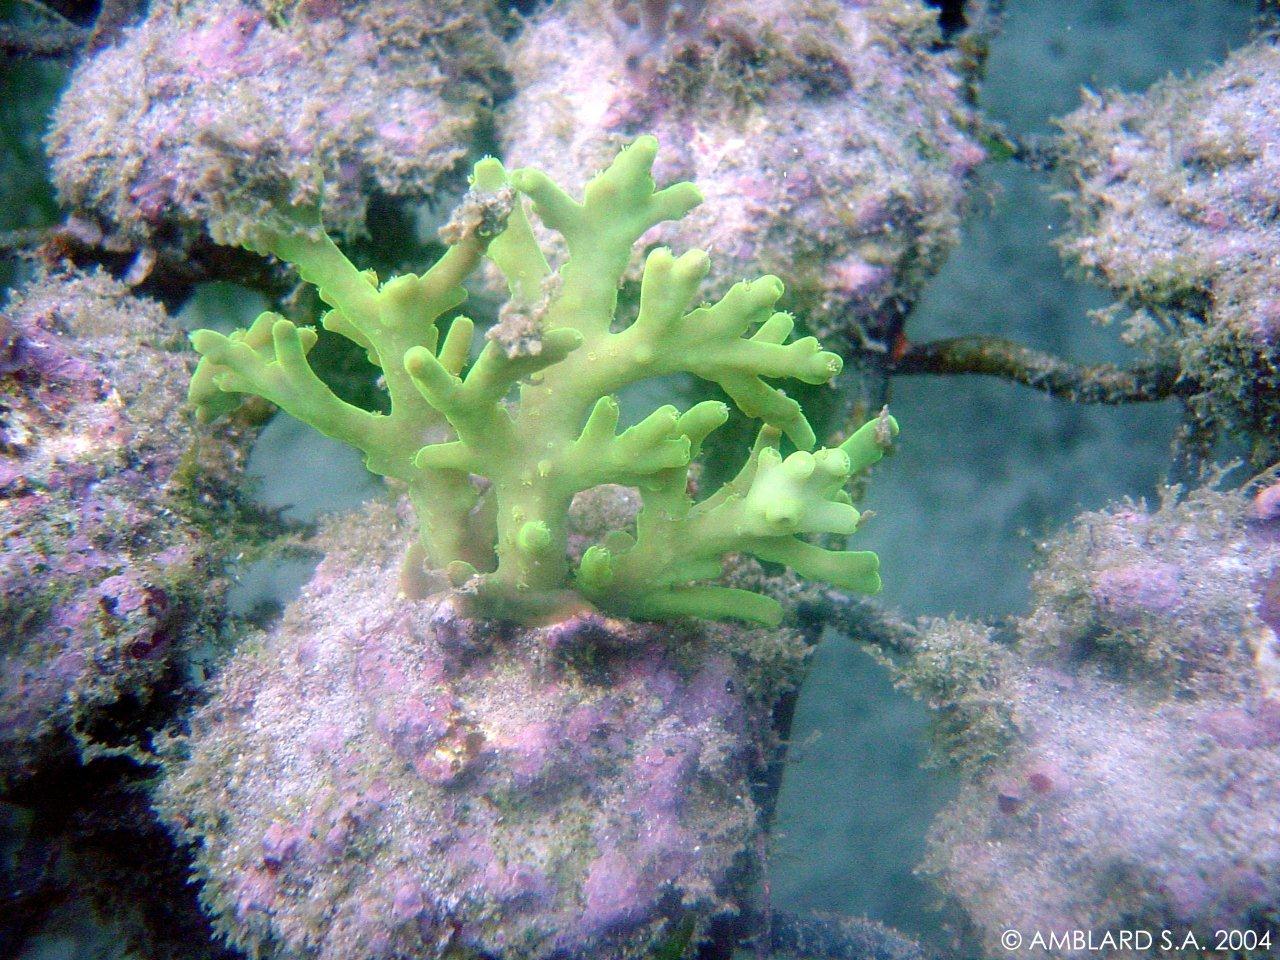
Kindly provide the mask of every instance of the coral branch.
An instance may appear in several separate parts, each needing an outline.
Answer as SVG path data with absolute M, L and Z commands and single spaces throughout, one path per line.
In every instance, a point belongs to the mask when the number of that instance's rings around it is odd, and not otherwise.
M 684 583 L 718 575 L 723 554 L 740 551 L 790 567 L 803 577 L 830 583 L 842 589 L 875 593 L 881 588 L 875 553 L 827 550 L 800 539 L 798 535 L 817 533 L 847 536 L 856 531 L 860 517 L 843 488 L 854 472 L 867 468 L 883 456 L 897 430 L 897 423 L 885 413 L 858 429 L 841 447 L 810 453 L 801 450 L 784 459 L 778 451 L 779 431 L 766 426 L 740 475 L 709 499 L 695 505 L 685 491 L 685 470 L 673 470 L 651 487 L 640 487 L 643 502 L 634 542 L 618 540 L 591 548 L 583 558 L 578 571 L 579 590 L 606 609 L 622 600 L 644 616 L 668 616 L 672 610 L 690 614 L 703 605 L 703 617 L 737 603 L 739 617 L 776 624 L 783 613 L 778 602 L 736 590 L 692 591 Z
M 808 337 L 783 345 L 794 324 L 789 315 L 772 311 L 784 288 L 775 276 L 737 284 L 716 304 L 684 313 L 710 267 L 706 253 L 694 250 L 677 259 L 663 247 L 648 256 L 642 281 L 640 312 L 635 323 L 619 338 L 620 349 L 641 370 L 651 369 L 660 374 L 680 369 L 720 385 L 744 412 L 784 431 L 799 448 L 811 448 L 816 439 L 799 406 L 779 390 L 766 385 L 761 377 L 790 377 L 810 383 L 826 383 L 840 372 L 841 362 L 836 354 L 822 351 L 815 337 Z M 753 336 L 744 337 L 749 328 L 760 326 Z
M 312 328 L 301 328 L 275 313 L 263 312 L 247 331 L 236 331 L 228 337 L 209 329 L 193 333 L 192 343 L 204 359 L 192 380 L 189 396 L 201 419 L 208 422 L 237 405 L 229 394 L 251 393 L 263 397 L 329 435 L 364 449 L 372 428 L 374 415 L 341 401 L 315 374 L 305 357 L 318 339 Z

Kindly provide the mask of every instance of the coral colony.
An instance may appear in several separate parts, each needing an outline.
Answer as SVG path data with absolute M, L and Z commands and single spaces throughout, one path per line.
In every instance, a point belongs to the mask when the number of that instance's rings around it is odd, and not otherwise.
M 405 483 L 419 518 L 419 543 L 406 562 L 407 583 L 434 569 L 474 597 L 477 613 L 528 622 L 572 609 L 569 587 L 604 610 L 641 618 L 687 615 L 778 623 L 782 611 L 773 599 L 738 589 L 690 583 L 719 576 L 726 553 L 746 553 L 850 590 L 876 592 L 880 581 L 874 553 L 822 549 L 797 534 L 854 534 L 860 517 L 843 488 L 851 475 L 878 461 L 898 428 L 890 416 L 868 423 L 838 447 L 809 452 L 816 438 L 798 403 L 762 379 L 790 377 L 823 384 L 840 372 L 841 360 L 809 336 L 788 343 L 793 317 L 773 309 L 783 289 L 774 276 L 736 284 L 714 305 L 692 306 L 710 262 L 705 252 L 654 249 L 645 260 L 637 319 L 613 332 L 619 283 L 636 240 L 657 223 L 685 215 L 701 198 L 690 183 L 655 190 L 650 173 L 658 143 L 642 137 L 588 184 L 580 204 L 536 169 L 507 174 L 495 159 L 478 163 L 471 192 L 443 233 L 451 249 L 426 273 L 382 282 L 352 266 L 318 226 L 259 233 L 249 242 L 294 264 L 332 308 L 322 324 L 366 348 L 391 397 L 388 415 L 366 412 L 342 401 L 320 381 L 305 360 L 317 334 L 271 312 L 229 336 L 201 329 L 191 339 L 203 358 L 193 380 L 190 397 L 206 419 L 226 408 L 232 393 L 254 393 L 362 452 L 370 470 Z M 632 382 L 684 371 L 719 385 L 744 413 L 766 423 L 750 458 L 733 482 L 695 505 L 688 494 L 689 464 L 708 435 L 729 417 L 725 403 L 707 400 L 682 413 L 667 405 L 620 433 L 616 392 Z M 566 518 L 573 495 L 604 483 L 639 487 L 642 503 L 634 534 L 614 529 L 585 553 L 569 577 Z M 475 362 L 468 367 L 474 324 L 460 315 L 441 338 L 436 321 L 465 298 L 462 282 L 486 251 L 507 280 L 512 300 Z M 552 273 L 525 218 L 520 197 L 528 195 L 540 220 L 563 236 L 569 257 Z M 777 448 L 784 434 L 799 449 L 784 459 Z M 519 400 L 511 406 L 504 399 L 518 385 Z
M 970 95 L 997 4 L 964 4 L 968 27 L 939 32 L 936 11 L 916 0 L 560 0 L 530 5 L 471 0 L 155 0 L 130 24 L 108 3 L 93 31 L 6 32 L 5 49 L 80 53 L 46 136 L 53 179 L 69 218 L 34 245 L 40 261 L 0 310 L 0 940 L 21 943 L 57 903 L 84 897 L 103 907 L 137 956 L 287 960 L 710 960 L 750 947 L 767 956 L 922 958 L 922 946 L 873 922 L 792 915 L 769 903 L 768 837 L 796 692 L 824 628 L 879 646 L 900 684 L 932 708 L 937 757 L 959 789 L 934 821 L 923 869 L 964 922 L 972 956 L 1070 957 L 1072 949 L 1008 948 L 1001 933 L 1136 928 L 1275 933 L 1280 906 L 1280 282 L 1280 60 L 1274 35 L 1259 36 L 1217 68 L 1136 94 L 1091 94 L 1032 154 L 1056 172 L 1070 215 L 1062 252 L 1112 290 L 1136 363 L 1088 367 L 986 336 L 913 343 L 905 333 L 911 303 L 956 240 L 974 170 L 1001 141 Z M 845 547 L 865 519 L 853 501 L 898 432 L 887 411 L 840 423 L 835 382 L 842 398 L 869 399 L 894 375 L 996 374 L 1072 402 L 1169 401 L 1183 410 L 1174 478 L 1156 507 L 1130 501 L 1082 514 L 1042 544 L 1028 612 L 1001 625 L 945 617 L 908 624 L 860 599 L 881 587 L 877 556 Z M 244 465 L 259 428 L 276 408 L 359 451 L 387 494 L 302 532 L 251 508 Z M 242 616 L 227 597 L 250 558 L 303 543 L 321 559 L 299 596 L 280 611 Z M 243 329 L 181 331 L 175 314 L 201 279 L 253 285 L 274 306 Z M 1257 472 L 1234 491 L 1209 469 L 1233 442 Z
M 841 368 L 811 337 L 787 343 L 793 319 L 772 309 L 782 290 L 775 277 L 737 284 L 717 303 L 689 309 L 709 265 L 704 252 L 648 254 L 634 323 L 612 330 L 620 277 L 635 241 L 658 221 L 685 214 L 700 198 L 689 183 L 656 190 L 649 173 L 658 144 L 642 137 L 588 184 L 578 203 L 537 170 L 506 172 L 494 159 L 477 165 L 472 190 L 444 231 L 451 248 L 428 272 L 378 281 L 353 267 L 316 225 L 263 233 L 252 242 L 294 263 L 332 308 L 323 324 L 361 344 L 381 370 L 391 400 L 389 414 L 366 413 L 339 400 L 306 364 L 316 333 L 270 313 L 229 336 L 198 330 L 191 338 L 202 357 L 190 394 L 204 416 L 223 411 L 236 393 L 256 393 L 364 452 L 369 468 L 404 483 L 418 520 L 418 539 L 401 562 L 399 521 L 383 507 L 360 520 L 359 549 L 333 551 L 279 629 L 232 662 L 160 795 L 164 816 L 198 840 L 205 899 L 230 939 L 254 951 L 339 957 L 443 956 L 461 950 L 517 956 L 642 957 L 684 923 L 697 930 L 744 892 L 761 826 L 750 786 L 775 746 L 770 714 L 804 657 L 785 638 L 763 643 L 750 632 L 687 625 L 657 627 L 600 616 L 736 618 L 778 624 L 778 600 L 736 587 L 695 583 L 721 576 L 724 553 L 748 553 L 853 591 L 879 589 L 876 555 L 819 548 L 801 534 L 853 534 L 860 516 L 842 489 L 851 476 L 881 458 L 897 427 L 885 414 L 836 447 L 820 449 L 797 403 L 760 378 L 792 376 L 823 383 Z M 683 413 L 665 406 L 621 433 L 615 391 L 631 381 L 681 370 L 720 384 L 741 410 L 766 422 L 743 470 L 719 491 L 695 503 L 689 494 L 689 461 L 728 413 L 723 402 L 705 400 Z M 469 367 L 472 322 L 458 315 L 441 338 L 435 322 L 464 298 L 460 283 L 486 252 L 509 282 L 513 304 Z M 639 489 L 633 531 L 603 528 L 570 569 L 567 521 L 575 494 L 605 484 Z M 569 258 L 552 273 L 522 211 L 526 195 L 539 218 L 563 235 Z M 778 448 L 784 433 L 799 449 L 784 458 Z

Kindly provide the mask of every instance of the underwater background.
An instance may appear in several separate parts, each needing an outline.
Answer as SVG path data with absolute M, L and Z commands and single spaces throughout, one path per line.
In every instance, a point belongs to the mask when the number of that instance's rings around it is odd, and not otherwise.
M 1126 497 L 1154 499 L 1165 480 L 1179 414 L 1175 401 L 1124 406 L 1072 405 L 990 377 L 899 377 L 893 379 L 888 403 L 904 428 L 896 451 L 877 470 L 864 505 L 876 515 L 859 536 L 860 548 L 879 552 L 885 586 L 878 601 L 906 618 L 950 615 L 998 620 L 1025 613 L 1035 545 L 1077 515 Z M 849 638 L 828 630 L 801 689 L 771 840 L 769 879 L 778 909 L 827 911 L 879 920 L 929 944 L 944 944 L 954 915 L 927 880 L 916 876 L 930 824 L 959 788 L 954 775 L 929 762 L 929 711 L 895 684 L 888 670 Z M 1249 0 L 1007 0 L 977 87 L 978 107 L 1021 144 L 1055 131 L 1050 121 L 1078 107 L 1081 87 L 1138 93 L 1169 73 L 1201 72 L 1247 42 L 1258 27 L 1259 7 Z M 910 311 L 908 325 L 914 341 L 985 332 L 1084 363 L 1128 363 L 1137 355 L 1089 317 L 1115 299 L 1095 283 L 1072 276 L 1054 244 L 1067 218 L 1049 176 L 1031 164 L 995 159 L 980 166 L 960 242 Z M 381 489 L 355 453 L 280 414 L 264 429 L 248 461 L 259 505 L 303 523 L 357 506 Z M 0 60 L 0 232 L 40 229 L 59 218 L 40 143 L 68 70 L 56 64 L 12 57 Z M 25 960 L 122 956 L 114 932 L 74 899 L 51 910 L 15 956 Z M 264 617 L 290 603 L 312 573 L 314 557 L 248 563 L 228 600 L 236 613 Z M 261 295 L 220 282 L 203 286 L 177 314 L 184 328 L 233 329 L 268 306 Z M 11 285 L 31 269 L 19 259 L 0 260 L 0 280 Z M 0 0 L 0 18 L 22 5 L 20 0 Z M 652 405 L 641 395 L 629 399 L 637 410 Z

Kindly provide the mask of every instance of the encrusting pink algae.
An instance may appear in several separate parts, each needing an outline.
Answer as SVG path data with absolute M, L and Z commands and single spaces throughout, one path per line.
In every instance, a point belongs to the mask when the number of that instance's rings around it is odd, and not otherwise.
M 257 955 L 318 958 L 483 955 L 511 957 L 641 957 L 692 920 L 698 930 L 750 890 L 762 829 L 755 786 L 780 747 L 770 718 L 777 699 L 797 681 L 809 648 L 790 633 L 701 623 L 641 624 L 584 612 L 548 627 L 530 628 L 464 618 L 447 595 L 414 601 L 396 593 L 397 570 L 412 527 L 390 504 L 378 503 L 325 531 L 326 559 L 278 628 L 249 641 L 218 681 L 213 699 L 194 719 L 190 741 L 159 792 L 164 817 L 196 839 L 204 901 L 230 940 Z
M 158 304 L 132 297 L 125 287 L 102 273 L 51 273 L 18 288 L 0 312 L 0 561 L 0 775 L 0 789 L 11 790 L 32 777 L 120 738 L 128 745 L 141 734 L 136 722 L 158 689 L 181 683 L 173 667 L 196 648 L 217 638 L 227 580 L 222 571 L 226 549 L 214 533 L 220 510 L 200 502 L 234 501 L 239 449 L 210 432 L 197 437 L 183 399 L 193 364 L 172 321 Z
M 1280 290 L 1280 239 L 1274 224 L 1280 201 L 1280 53 L 1274 37 L 1264 37 L 1233 53 L 1223 65 L 1193 79 L 1170 78 L 1140 95 L 1098 95 L 1063 120 L 1060 163 L 1073 224 L 1062 244 L 1063 252 L 1110 286 L 1122 300 L 1115 313 L 1125 317 L 1125 339 L 1153 357 L 1171 362 L 1188 388 L 1189 402 L 1207 428 L 1243 439 L 1258 469 L 1280 458 Z

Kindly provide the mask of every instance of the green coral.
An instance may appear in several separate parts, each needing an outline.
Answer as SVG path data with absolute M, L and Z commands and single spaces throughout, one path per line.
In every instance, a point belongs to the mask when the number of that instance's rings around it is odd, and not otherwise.
M 840 371 L 841 360 L 810 337 L 788 342 L 794 320 L 773 309 L 784 289 L 774 276 L 736 284 L 718 303 L 689 308 L 710 265 L 705 252 L 656 249 L 646 259 L 635 322 L 614 330 L 619 284 L 636 241 L 659 222 L 682 217 L 701 201 L 696 187 L 685 182 L 657 191 L 650 173 L 658 144 L 646 136 L 626 149 L 574 200 L 538 170 L 507 171 L 493 158 L 476 164 L 471 193 L 443 234 L 451 248 L 428 272 L 379 281 L 351 264 L 319 226 L 318 218 L 295 213 L 296 226 L 264 228 L 253 238 L 254 248 L 292 263 L 331 308 L 320 323 L 362 346 L 383 374 L 390 413 L 372 413 L 342 401 L 318 377 L 306 359 L 318 333 L 270 312 L 230 336 L 200 329 L 191 338 L 202 359 L 191 384 L 191 398 L 205 420 L 225 413 L 241 394 L 258 394 L 324 433 L 362 450 L 369 470 L 404 483 L 420 518 L 420 543 L 412 553 L 411 579 L 425 568 L 444 571 L 484 615 L 531 621 L 587 601 L 609 612 L 646 619 L 682 615 L 778 622 L 778 602 L 745 590 L 694 583 L 719 577 L 726 553 L 745 552 L 846 589 L 873 592 L 880 587 L 876 554 L 825 549 L 800 538 L 807 534 L 849 536 L 861 519 L 844 488 L 847 479 L 881 458 L 898 427 L 887 414 L 863 426 L 839 447 L 811 452 L 816 438 L 798 403 L 765 379 L 790 378 L 825 384 Z M 717 383 L 743 412 L 765 424 L 744 468 L 726 487 L 696 504 L 690 496 L 688 470 L 704 439 L 729 417 L 726 403 L 705 401 L 682 413 L 668 405 L 620 433 L 616 391 L 635 381 L 680 372 Z M 634 532 L 613 531 L 569 569 L 566 520 L 573 495 L 604 483 L 637 487 L 643 501 Z M 512 299 L 479 356 L 469 364 L 474 323 L 456 316 L 442 339 L 438 321 L 465 300 L 462 283 L 486 254 L 507 279 Z M 550 268 L 525 217 L 525 197 L 544 224 L 562 235 L 569 255 L 557 272 Z M 779 449 L 784 435 L 797 450 L 784 458 Z

